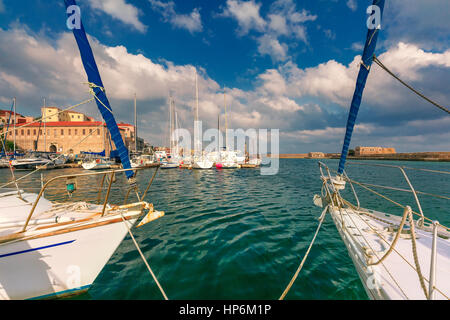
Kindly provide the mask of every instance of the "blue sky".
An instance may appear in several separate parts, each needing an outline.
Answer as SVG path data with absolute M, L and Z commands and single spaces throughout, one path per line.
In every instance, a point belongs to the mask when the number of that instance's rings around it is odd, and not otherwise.
M 174 95 L 181 124 L 191 126 L 194 88 L 193 69 L 200 69 L 200 111 L 206 127 L 216 125 L 217 114 L 223 111 L 223 90 L 227 92 L 230 111 L 230 122 L 233 127 L 280 128 L 280 152 L 339 151 L 366 30 L 366 8 L 372 1 L 338 0 L 296 1 L 292 0 L 261 1 L 251 0 L 204 1 L 112 0 L 80 0 L 82 19 L 92 44 L 103 80 L 117 119 L 132 122 L 132 96 L 137 91 L 141 135 L 155 145 L 163 143 L 167 134 L 167 99 L 170 92 Z M 44 96 L 50 104 L 61 106 L 69 105 L 88 97 L 82 83 L 85 79 L 73 37 L 65 26 L 66 18 L 64 1 L 24 1 L 0 0 L 0 103 L 6 107 L 15 95 L 23 113 L 37 115 Z M 450 78 L 449 2 L 445 0 L 413 1 L 387 1 L 377 55 L 404 79 L 445 106 L 450 99 L 448 85 Z M 379 145 L 395 147 L 400 151 L 448 151 L 450 147 L 449 117 L 417 98 L 377 69 L 370 75 L 354 140 L 354 145 Z M 79 109 L 98 117 L 94 104 Z

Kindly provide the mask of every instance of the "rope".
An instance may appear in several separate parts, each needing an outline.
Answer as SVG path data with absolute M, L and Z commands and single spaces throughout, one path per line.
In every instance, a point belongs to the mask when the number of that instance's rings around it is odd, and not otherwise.
M 344 203 L 345 203 L 359 213 L 361 214 L 356 216 L 363 222 L 388 245 L 390 245 L 390 243 L 371 225 L 361 217 L 362 215 L 363 214 L 387 224 L 391 224 L 392 226 L 392 223 L 375 217 L 364 211 L 360 211 L 357 207 L 348 201 L 344 199 L 343 198 Z M 393 251 L 401 258 L 416 272 L 417 272 L 416 268 L 399 252 L 394 248 L 393 247 Z M 450 298 L 438 288 L 434 287 L 439 293 L 447 299 L 450 300 Z M 378 256 L 375 251 L 371 248 L 374 254 L 378 257 Z M 423 277 L 425 280 L 429 282 L 428 278 Z M 367 240 L 363 237 L 366 241 L 367 243 Z M 386 268 L 385 266 L 386 271 L 388 271 Z M 399 289 L 403 292 L 403 290 Z M 384 266 L 383 262 L 382 265 Z M 412 213 L 414 213 L 413 210 Z
M 399 238 L 402 231 L 407 218 L 411 213 L 411 207 L 407 206 L 404 211 L 404 213 L 400 224 L 398 230 L 392 243 L 391 244 L 390 248 L 388 250 L 381 259 L 374 263 L 370 263 L 369 265 L 377 265 L 379 264 L 388 257 L 393 250 Z
M 412 214 L 412 210 L 409 206 L 407 211 L 409 218 L 411 232 L 412 248 L 413 255 L 414 259 L 414 262 L 416 266 L 416 272 L 419 278 L 420 283 L 423 290 L 426 298 L 428 299 L 428 293 L 425 284 L 424 278 L 421 271 L 417 252 L 416 239 L 414 221 Z
M 351 216 L 352 215 L 347 215 L 348 217 L 351 221 L 356 229 L 358 230 L 359 234 L 364 240 L 368 246 L 378 259 L 378 255 L 370 243 L 362 233 L 360 229 Z M 389 270 L 383 263 L 381 263 L 386 272 L 408 301 L 409 300 L 411 300 L 409 298 Z M 343 221 L 342 226 L 343 224 L 343 227 L 346 231 L 349 237 L 352 238 L 353 242 L 358 243 L 358 242 L 349 230 Z M 357 215 L 357 217 L 363 221 L 373 230 L 374 230 L 361 216 Z M 339 207 L 339 211 L 341 215 L 341 219 L 343 219 L 342 214 L 342 209 L 343 208 Z M 341 199 L 344 200 L 345 203 L 345 199 Z
M 368 186 L 380 188 L 397 191 L 412 193 L 412 192 L 413 191 L 400 188 L 385 186 L 373 184 L 365 183 L 360 183 L 366 186 Z M 415 190 L 416 193 L 443 199 L 450 200 L 450 197 L 434 194 L 423 192 Z M 350 182 L 353 180 L 349 179 L 347 180 Z
M 105 92 L 105 89 L 102 87 L 90 82 L 85 83 L 88 84 L 90 89 L 89 90 L 90 94 L 94 96 L 94 98 L 98 101 L 111 113 L 112 113 L 112 110 L 105 105 L 97 96 L 98 95 L 94 92 L 93 88 L 98 88 L 103 92 Z
M 450 114 L 450 110 L 438 104 L 425 96 L 419 92 L 403 81 L 391 71 L 384 65 L 382 63 L 374 54 L 373 59 L 373 61 L 377 64 L 384 70 L 393 77 L 409 89 L 430 103 L 447 113 Z
M 148 263 L 140 248 L 133 235 L 127 223 L 122 214 L 121 212 L 120 214 L 122 219 L 124 223 L 127 228 L 128 232 L 132 239 L 143 261 L 147 268 L 157 285 L 163 296 L 165 300 L 168 300 L 168 298 L 153 272 Z
M 325 215 L 329 207 L 328 205 L 327 205 L 319 218 L 319 222 L 320 221 L 313 238 L 307 250 L 305 255 L 302 260 L 294 275 L 284 291 L 280 297 L 279 300 L 283 300 L 291 288 L 299 274 L 308 256 L 314 242 L 323 222 L 325 217 Z

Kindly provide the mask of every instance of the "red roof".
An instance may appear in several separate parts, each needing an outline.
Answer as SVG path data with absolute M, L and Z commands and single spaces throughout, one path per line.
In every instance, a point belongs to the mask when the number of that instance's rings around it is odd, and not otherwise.
M 45 126 L 50 127 L 71 127 L 90 126 L 99 126 L 103 123 L 99 121 L 58 121 L 56 122 L 47 122 L 46 121 Z M 35 127 L 44 126 L 44 123 L 36 122 L 34 123 L 29 124 L 26 126 Z M 20 124 L 19 127 L 26 124 Z M 102 124 L 105 125 L 105 123 Z
M 7 110 L 0 110 L 0 116 L 2 116 L 8 114 L 8 115 L 11 114 L 11 116 L 14 116 L 14 112 Z M 23 115 L 16 113 L 16 117 L 17 116 L 23 117 Z
M 103 122 L 97 121 L 59 121 L 55 122 L 46 122 L 45 125 L 47 127 L 96 127 L 101 126 L 102 123 L 104 127 L 105 126 L 107 125 Z M 39 127 L 43 128 L 44 127 L 44 123 L 36 122 L 34 123 L 27 123 L 17 124 L 16 127 L 20 127 L 26 125 L 26 127 Z M 125 129 L 120 128 L 119 129 L 123 130 Z

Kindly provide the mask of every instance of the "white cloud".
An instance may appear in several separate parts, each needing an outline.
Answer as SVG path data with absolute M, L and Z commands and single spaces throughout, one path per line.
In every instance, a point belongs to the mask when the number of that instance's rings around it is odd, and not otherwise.
M 388 37 L 387 41 L 390 46 L 394 45 L 400 41 L 417 45 L 424 49 L 431 50 L 431 49 L 444 50 L 448 48 L 450 37 L 450 29 L 448 26 L 450 7 L 450 2 L 447 0 L 429 0 L 425 1 L 409 0 L 403 0 L 401 1 L 386 1 L 383 17 L 382 27 L 386 32 Z
M 11 90 L 13 90 L 22 94 L 27 92 L 32 91 L 36 88 L 33 84 L 26 81 L 16 76 L 8 74 L 5 73 L 0 71 L 0 83 L 4 82 L 3 83 L 2 86 L 7 86 Z
M 357 4 L 355 0 L 348 0 L 346 3 L 347 7 L 349 7 L 352 11 L 356 11 L 357 7 Z
M 306 10 L 297 11 L 295 3 L 291 0 L 278 0 L 273 3 L 265 20 L 260 14 L 261 3 L 257 3 L 253 0 L 248 1 L 238 0 L 227 0 L 227 6 L 219 16 L 234 18 L 238 24 L 238 35 L 243 36 L 253 31 L 259 34 L 256 38 L 258 51 L 262 56 L 267 55 L 271 57 L 274 62 L 286 61 L 289 57 L 288 54 L 289 48 L 286 40 L 290 38 L 300 40 L 308 44 L 308 39 L 306 29 L 304 23 L 310 21 L 316 21 L 317 15 L 312 15 Z
M 247 1 L 235 0 L 227 0 L 227 5 L 222 14 L 225 17 L 229 17 L 233 18 L 238 21 L 239 28 L 238 33 L 241 35 L 245 35 L 252 29 L 259 31 L 263 31 L 266 25 L 266 21 L 261 17 L 259 12 L 261 5 L 260 3 L 255 3 L 254 0 Z
M 351 49 L 354 51 L 362 51 L 364 47 L 364 45 L 362 43 L 358 42 L 354 42 L 353 44 L 352 42 Z
M 281 15 L 277 14 L 269 14 L 268 17 L 270 21 L 269 24 L 269 29 L 275 33 L 279 35 L 287 35 L 290 33 L 289 32 L 285 17 Z
M 133 26 L 137 30 L 141 32 L 145 32 L 147 28 L 138 18 L 139 14 L 139 10 L 132 5 L 126 3 L 125 0 L 89 0 L 88 4 L 89 3 L 92 8 L 100 10 L 113 17 L 114 18 L 119 20 L 126 24 Z
M 287 59 L 288 46 L 284 43 L 280 43 L 277 38 L 269 34 L 265 34 L 257 39 L 258 45 L 258 52 L 263 55 L 268 55 L 275 61 L 283 61 Z
M 203 29 L 199 9 L 195 8 L 193 10 L 190 14 L 180 14 L 176 13 L 175 9 L 175 5 L 173 1 L 168 2 L 164 2 L 156 0 L 149 0 L 153 10 L 160 12 L 164 18 L 166 22 L 168 22 L 175 27 L 188 30 L 190 33 L 201 32 Z
M 217 127 L 217 115 L 223 112 L 223 89 L 227 94 L 229 128 L 279 128 L 282 135 L 282 153 L 311 151 L 313 147 L 320 151 L 338 151 L 349 106 L 355 84 L 361 56 L 357 56 L 347 65 L 331 60 L 310 68 L 300 68 L 292 62 L 286 62 L 275 69 L 268 69 L 256 76 L 255 89 L 221 88 L 218 83 L 208 77 L 206 70 L 199 70 L 200 117 L 204 122 L 204 128 Z M 176 65 L 170 62 L 155 62 L 141 54 L 132 54 L 123 46 L 107 46 L 89 37 L 103 81 L 115 115 L 118 121 L 132 121 L 132 95 L 137 92 L 139 117 L 148 121 L 141 123 L 143 137 L 155 144 L 161 144 L 167 129 L 167 99 L 170 90 L 174 93 L 179 120 L 183 126 L 190 128 L 193 120 L 194 92 L 194 65 Z M 9 30 L 0 30 L 0 101 L 10 101 L 10 97 L 17 96 L 21 114 L 38 115 L 43 96 L 49 104 L 66 105 L 81 101 L 89 97 L 86 86 L 81 83 L 87 80 L 72 33 L 62 33 L 54 39 L 48 39 L 42 34 L 33 34 L 29 29 L 17 27 Z M 369 76 L 355 134 L 354 143 L 373 144 L 386 144 L 387 139 L 399 150 L 421 151 L 419 144 L 442 150 L 450 147 L 443 139 L 450 136 L 448 121 L 442 121 L 442 112 L 423 102 L 374 65 Z M 450 100 L 450 94 L 447 87 L 450 64 L 450 50 L 441 53 L 427 52 L 412 44 L 401 43 L 378 56 L 389 67 L 433 98 L 444 103 Z M 97 108 L 92 104 L 79 110 L 98 118 Z M 9 51 L 10 47 L 22 48 L 16 52 Z

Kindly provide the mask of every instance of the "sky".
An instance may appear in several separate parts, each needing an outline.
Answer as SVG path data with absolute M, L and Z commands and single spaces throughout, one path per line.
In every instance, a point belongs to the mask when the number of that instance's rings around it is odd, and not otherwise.
M 174 96 L 180 126 L 192 130 L 195 104 L 195 69 L 199 75 L 199 116 L 204 129 L 217 126 L 217 115 L 223 120 L 225 92 L 229 128 L 280 129 L 280 153 L 301 153 L 313 151 L 340 152 L 366 33 L 367 7 L 373 2 L 364 0 L 276 0 L 272 1 L 242 0 L 165 1 L 153 0 L 78 0 L 82 20 L 90 41 L 108 97 L 117 120 L 134 123 L 133 97 L 136 92 L 139 135 L 152 145 L 168 144 L 168 95 Z M 39 116 L 44 97 L 47 105 L 66 107 L 89 98 L 86 77 L 72 32 L 67 29 L 64 0 L 0 0 L 0 109 L 10 109 L 13 97 L 17 97 L 17 113 Z M 405 81 L 448 109 L 450 98 L 450 0 L 386 0 L 385 9 L 376 54 L 381 61 Z M 368 79 L 351 145 L 395 147 L 398 152 L 450 151 L 450 116 L 413 94 L 374 64 Z M 100 115 L 94 102 L 74 109 L 100 119 Z

